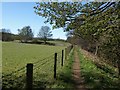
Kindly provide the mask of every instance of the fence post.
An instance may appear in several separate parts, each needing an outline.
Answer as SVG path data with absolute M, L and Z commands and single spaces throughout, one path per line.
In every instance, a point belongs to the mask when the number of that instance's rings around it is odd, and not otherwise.
M 61 66 L 63 66 L 63 62 L 64 54 L 64 50 L 62 50 L 62 59 Z
M 54 79 L 56 79 L 56 74 L 57 62 L 57 53 L 55 53 L 54 60 Z
M 26 76 L 26 90 L 32 90 L 33 86 L 33 65 L 34 64 L 31 63 L 27 64 L 26 69 L 27 69 Z

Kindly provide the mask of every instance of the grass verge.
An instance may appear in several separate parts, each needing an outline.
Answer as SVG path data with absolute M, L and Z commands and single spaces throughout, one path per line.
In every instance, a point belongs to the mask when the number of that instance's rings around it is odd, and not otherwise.
M 73 55 L 73 49 L 72 49 L 68 58 L 68 59 L 64 61 L 64 66 L 63 66 L 61 71 L 59 72 L 58 73 L 57 80 L 53 83 L 55 84 L 51 85 L 51 88 L 61 88 L 66 90 L 67 89 L 71 90 L 70 89 L 72 90 L 73 86 L 74 87 L 72 79 L 72 68 L 73 62 L 74 58 L 73 60 L 74 56 L 73 57 L 74 53 Z
M 101 89 L 99 90 L 103 89 L 118 90 L 120 90 L 120 85 L 119 78 L 114 77 L 114 75 L 112 76 L 107 72 L 103 70 L 105 69 L 101 69 L 96 66 L 96 64 L 95 64 L 90 60 L 83 55 L 80 50 L 78 50 L 79 54 L 80 61 L 80 65 L 82 77 L 84 77 L 86 88 L 93 89 L 91 90 Z

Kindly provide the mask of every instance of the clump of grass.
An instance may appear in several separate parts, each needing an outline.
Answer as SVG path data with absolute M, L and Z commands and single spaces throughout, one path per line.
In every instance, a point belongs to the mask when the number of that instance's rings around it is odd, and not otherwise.
M 87 60 L 89 59 L 85 57 L 84 56 L 80 51 L 78 51 L 79 53 L 80 61 L 80 65 L 82 77 L 84 77 L 86 87 L 88 88 L 97 89 L 95 88 L 100 89 L 107 88 L 114 89 L 118 89 L 120 88 L 119 84 L 120 85 L 119 79 L 115 77 L 110 75 L 110 73 L 108 73 L 102 69 L 98 68 L 99 67 L 95 65 L 97 64 L 94 64 L 91 60 Z

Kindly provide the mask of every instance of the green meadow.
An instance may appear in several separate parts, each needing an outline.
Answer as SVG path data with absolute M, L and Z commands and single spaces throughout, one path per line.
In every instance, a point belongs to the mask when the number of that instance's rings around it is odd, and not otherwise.
M 19 43 L 7 42 L 3 42 L 2 45 L 2 70 L 3 74 L 8 74 L 13 71 L 17 70 L 22 67 L 26 66 L 27 63 L 33 63 L 41 60 L 52 55 L 56 52 L 62 52 L 60 51 L 66 47 L 67 46 L 53 46 L 43 45 L 27 44 Z
M 65 49 L 69 44 L 64 42 L 65 43 L 57 42 L 56 41 L 51 43 L 57 43 L 59 46 L 40 45 L 34 44 L 29 44 L 14 42 L 2 42 L 2 68 L 3 84 L 3 88 L 17 88 L 17 87 L 21 88 L 25 88 L 26 78 L 26 65 L 29 63 L 33 63 L 33 87 L 36 88 L 59 88 L 57 87 L 66 88 L 73 87 L 71 82 L 68 83 L 68 80 L 70 80 L 72 74 L 71 69 L 72 58 L 67 58 L 71 60 L 66 60 L 64 61 L 64 65 L 62 68 L 61 63 L 61 51 Z M 57 53 L 57 80 L 54 80 L 53 76 L 54 62 L 54 53 Z M 21 68 L 23 67 L 23 69 L 22 70 L 18 70 L 21 69 Z M 63 81 L 66 79 L 68 79 L 67 81 Z M 71 54 L 72 56 L 74 55 L 72 54 Z

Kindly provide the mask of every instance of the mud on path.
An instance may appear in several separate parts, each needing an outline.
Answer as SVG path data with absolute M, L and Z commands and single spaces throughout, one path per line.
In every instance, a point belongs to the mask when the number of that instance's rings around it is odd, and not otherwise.
M 72 73 L 74 74 L 72 74 L 75 87 L 75 90 L 86 90 L 84 85 L 84 81 L 82 77 L 81 78 L 80 67 L 80 62 L 77 50 L 76 45 L 74 48 L 74 57 L 73 68 L 73 72 Z

